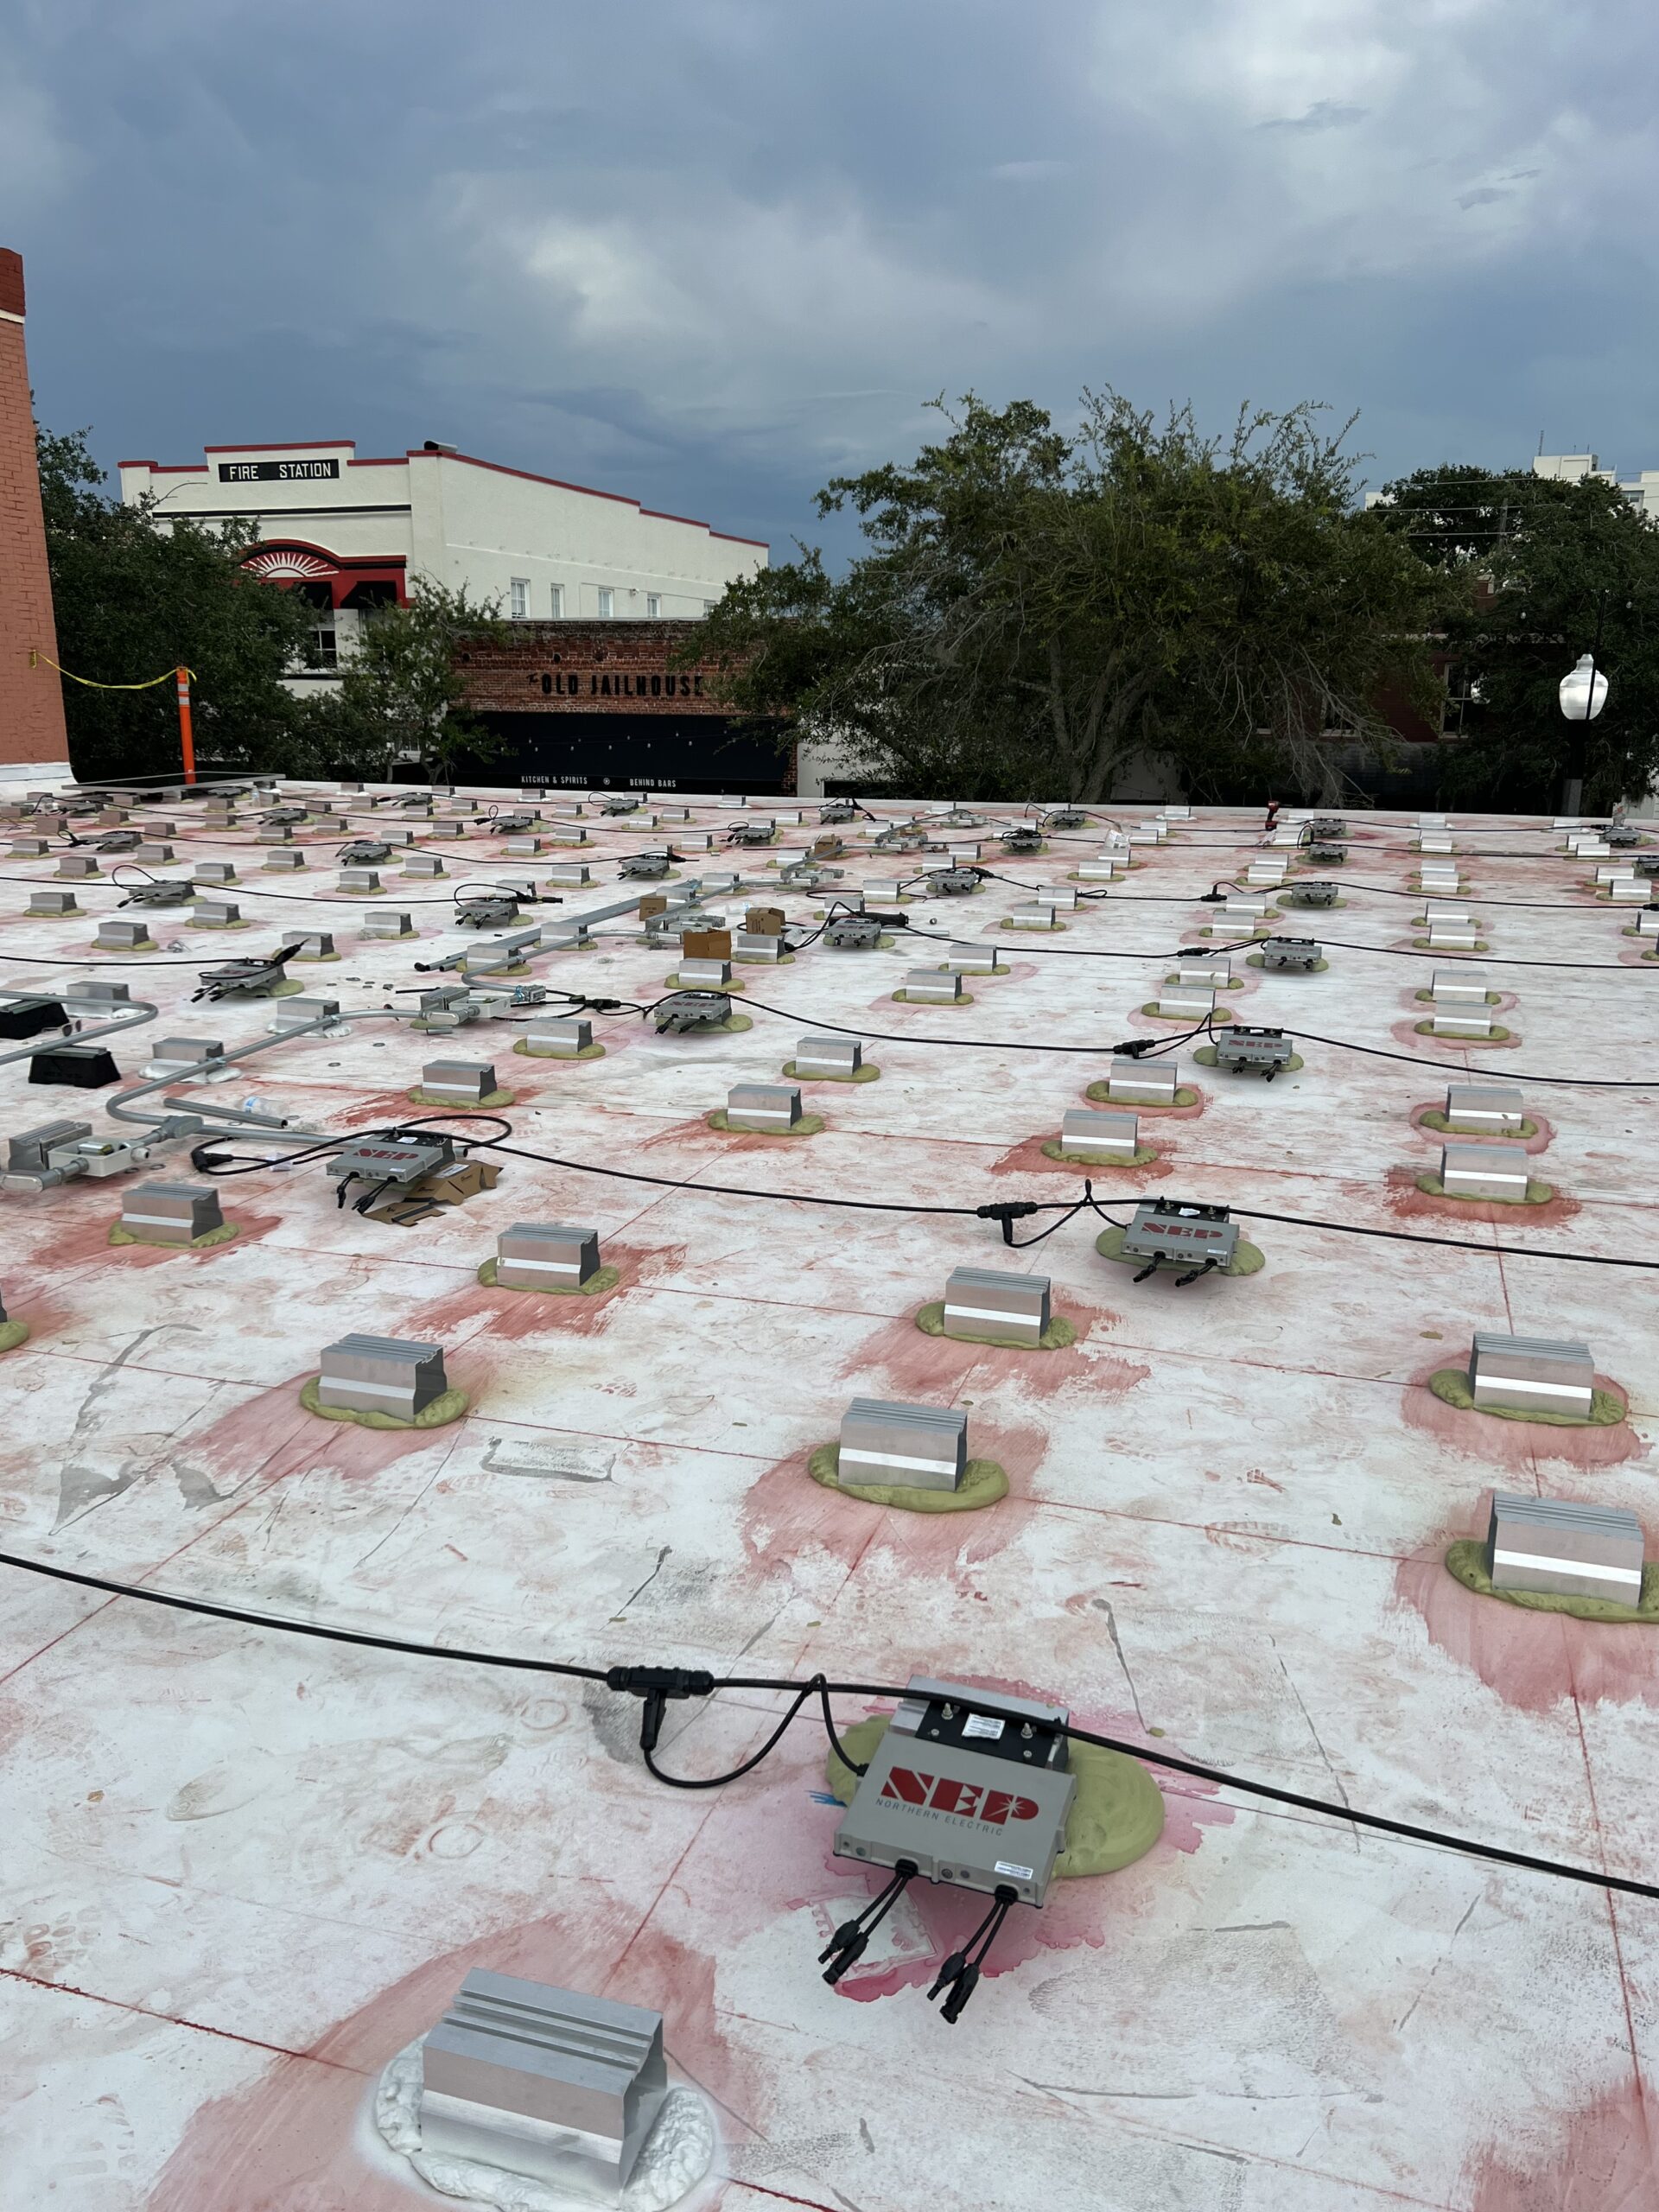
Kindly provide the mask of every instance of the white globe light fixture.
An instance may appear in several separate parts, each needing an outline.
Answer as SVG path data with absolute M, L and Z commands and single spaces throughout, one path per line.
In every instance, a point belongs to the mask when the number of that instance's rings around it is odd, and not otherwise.
M 1559 697 L 1561 712 L 1569 721 L 1584 722 L 1598 717 L 1606 701 L 1609 679 L 1596 667 L 1594 654 L 1584 654 L 1559 685 Z

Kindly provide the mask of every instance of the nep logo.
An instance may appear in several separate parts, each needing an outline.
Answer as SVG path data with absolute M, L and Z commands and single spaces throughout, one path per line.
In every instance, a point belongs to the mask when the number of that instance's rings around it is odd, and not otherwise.
M 1006 1791 L 945 1777 L 926 1775 L 894 1766 L 884 1782 L 880 1796 L 911 1806 L 999 1826 L 1037 1817 L 1039 1808 L 1033 1801 Z

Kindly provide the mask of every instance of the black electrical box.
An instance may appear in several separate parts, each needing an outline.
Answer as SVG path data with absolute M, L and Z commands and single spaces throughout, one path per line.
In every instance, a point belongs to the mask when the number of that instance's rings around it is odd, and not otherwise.
M 47 998 L 31 996 L 17 998 L 0 1007 L 0 1039 L 25 1039 L 49 1028 L 67 1027 L 67 1018 L 62 1004 Z
M 94 1046 L 61 1046 L 41 1050 L 30 1056 L 29 1081 L 32 1084 L 84 1088 L 102 1088 L 120 1079 L 120 1072 L 109 1049 Z

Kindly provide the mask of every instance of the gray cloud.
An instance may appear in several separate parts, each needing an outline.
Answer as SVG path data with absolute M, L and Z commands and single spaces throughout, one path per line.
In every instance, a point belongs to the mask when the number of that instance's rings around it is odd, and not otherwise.
M 1376 481 L 1425 460 L 1524 458 L 1558 415 L 1626 467 L 1653 461 L 1648 376 L 1659 308 L 1626 272 L 1644 263 L 1659 162 L 1649 113 L 1659 23 L 1633 0 L 1610 0 L 1591 25 L 1546 0 L 1104 0 L 1012 17 L 989 0 L 845 0 L 835 10 L 780 10 L 769 0 L 641 0 L 624 15 L 510 1 L 463 16 L 441 0 L 406 0 L 392 38 L 378 11 L 298 0 L 276 10 L 226 10 L 210 0 L 58 0 L 11 13 L 0 34 L 0 201 L 29 268 L 34 381 L 48 422 L 94 424 L 99 453 L 187 460 L 204 442 L 350 435 L 369 453 L 440 436 L 502 461 L 599 484 L 777 543 L 817 532 L 810 493 L 828 474 L 913 450 L 931 429 L 921 403 L 937 391 L 1038 397 L 1066 419 L 1083 385 L 1114 384 L 1151 406 L 1192 397 L 1206 423 L 1226 423 L 1240 398 L 1358 406 Z M 1560 346 L 1564 328 L 1601 333 L 1595 348 Z
M 1321 131 L 1351 126 L 1364 119 L 1370 111 L 1363 106 L 1324 99 L 1312 105 L 1300 116 L 1268 118 L 1254 126 L 1259 130 L 1281 130 L 1302 133 Z
M 1067 162 L 1046 158 L 1007 161 L 994 166 L 988 173 L 997 181 L 1021 183 L 1047 181 L 1070 173 L 1072 165 Z

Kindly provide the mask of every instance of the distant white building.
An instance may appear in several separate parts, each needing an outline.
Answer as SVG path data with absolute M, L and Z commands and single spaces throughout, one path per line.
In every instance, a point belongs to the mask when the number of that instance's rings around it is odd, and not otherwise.
M 1534 475 L 1553 480 L 1576 481 L 1589 478 L 1617 485 L 1639 512 L 1659 518 L 1659 469 L 1643 469 L 1629 478 L 1621 478 L 1616 471 L 1601 468 L 1596 453 L 1535 455 L 1531 465 Z
M 1614 470 L 1601 469 L 1595 453 L 1535 455 L 1530 467 L 1535 476 L 1551 480 L 1573 482 L 1589 478 L 1617 485 L 1638 512 L 1659 518 L 1659 469 L 1641 470 L 1630 478 L 1620 478 Z M 1367 509 L 1394 504 L 1389 495 L 1381 491 L 1367 492 L 1364 503 Z
M 417 575 L 498 603 L 502 617 L 531 620 L 701 619 L 733 582 L 767 565 L 768 546 L 690 518 L 645 510 L 638 500 L 480 460 L 433 441 L 392 457 L 358 457 L 352 440 L 305 443 L 205 447 L 203 461 L 174 466 L 138 460 L 118 464 L 123 501 L 154 499 L 159 524 L 182 517 L 210 524 L 232 518 L 254 524 L 259 540 L 246 566 L 277 586 L 301 590 L 316 606 L 322 667 L 295 680 L 327 684 L 337 657 L 350 656 L 364 608 L 405 600 Z

